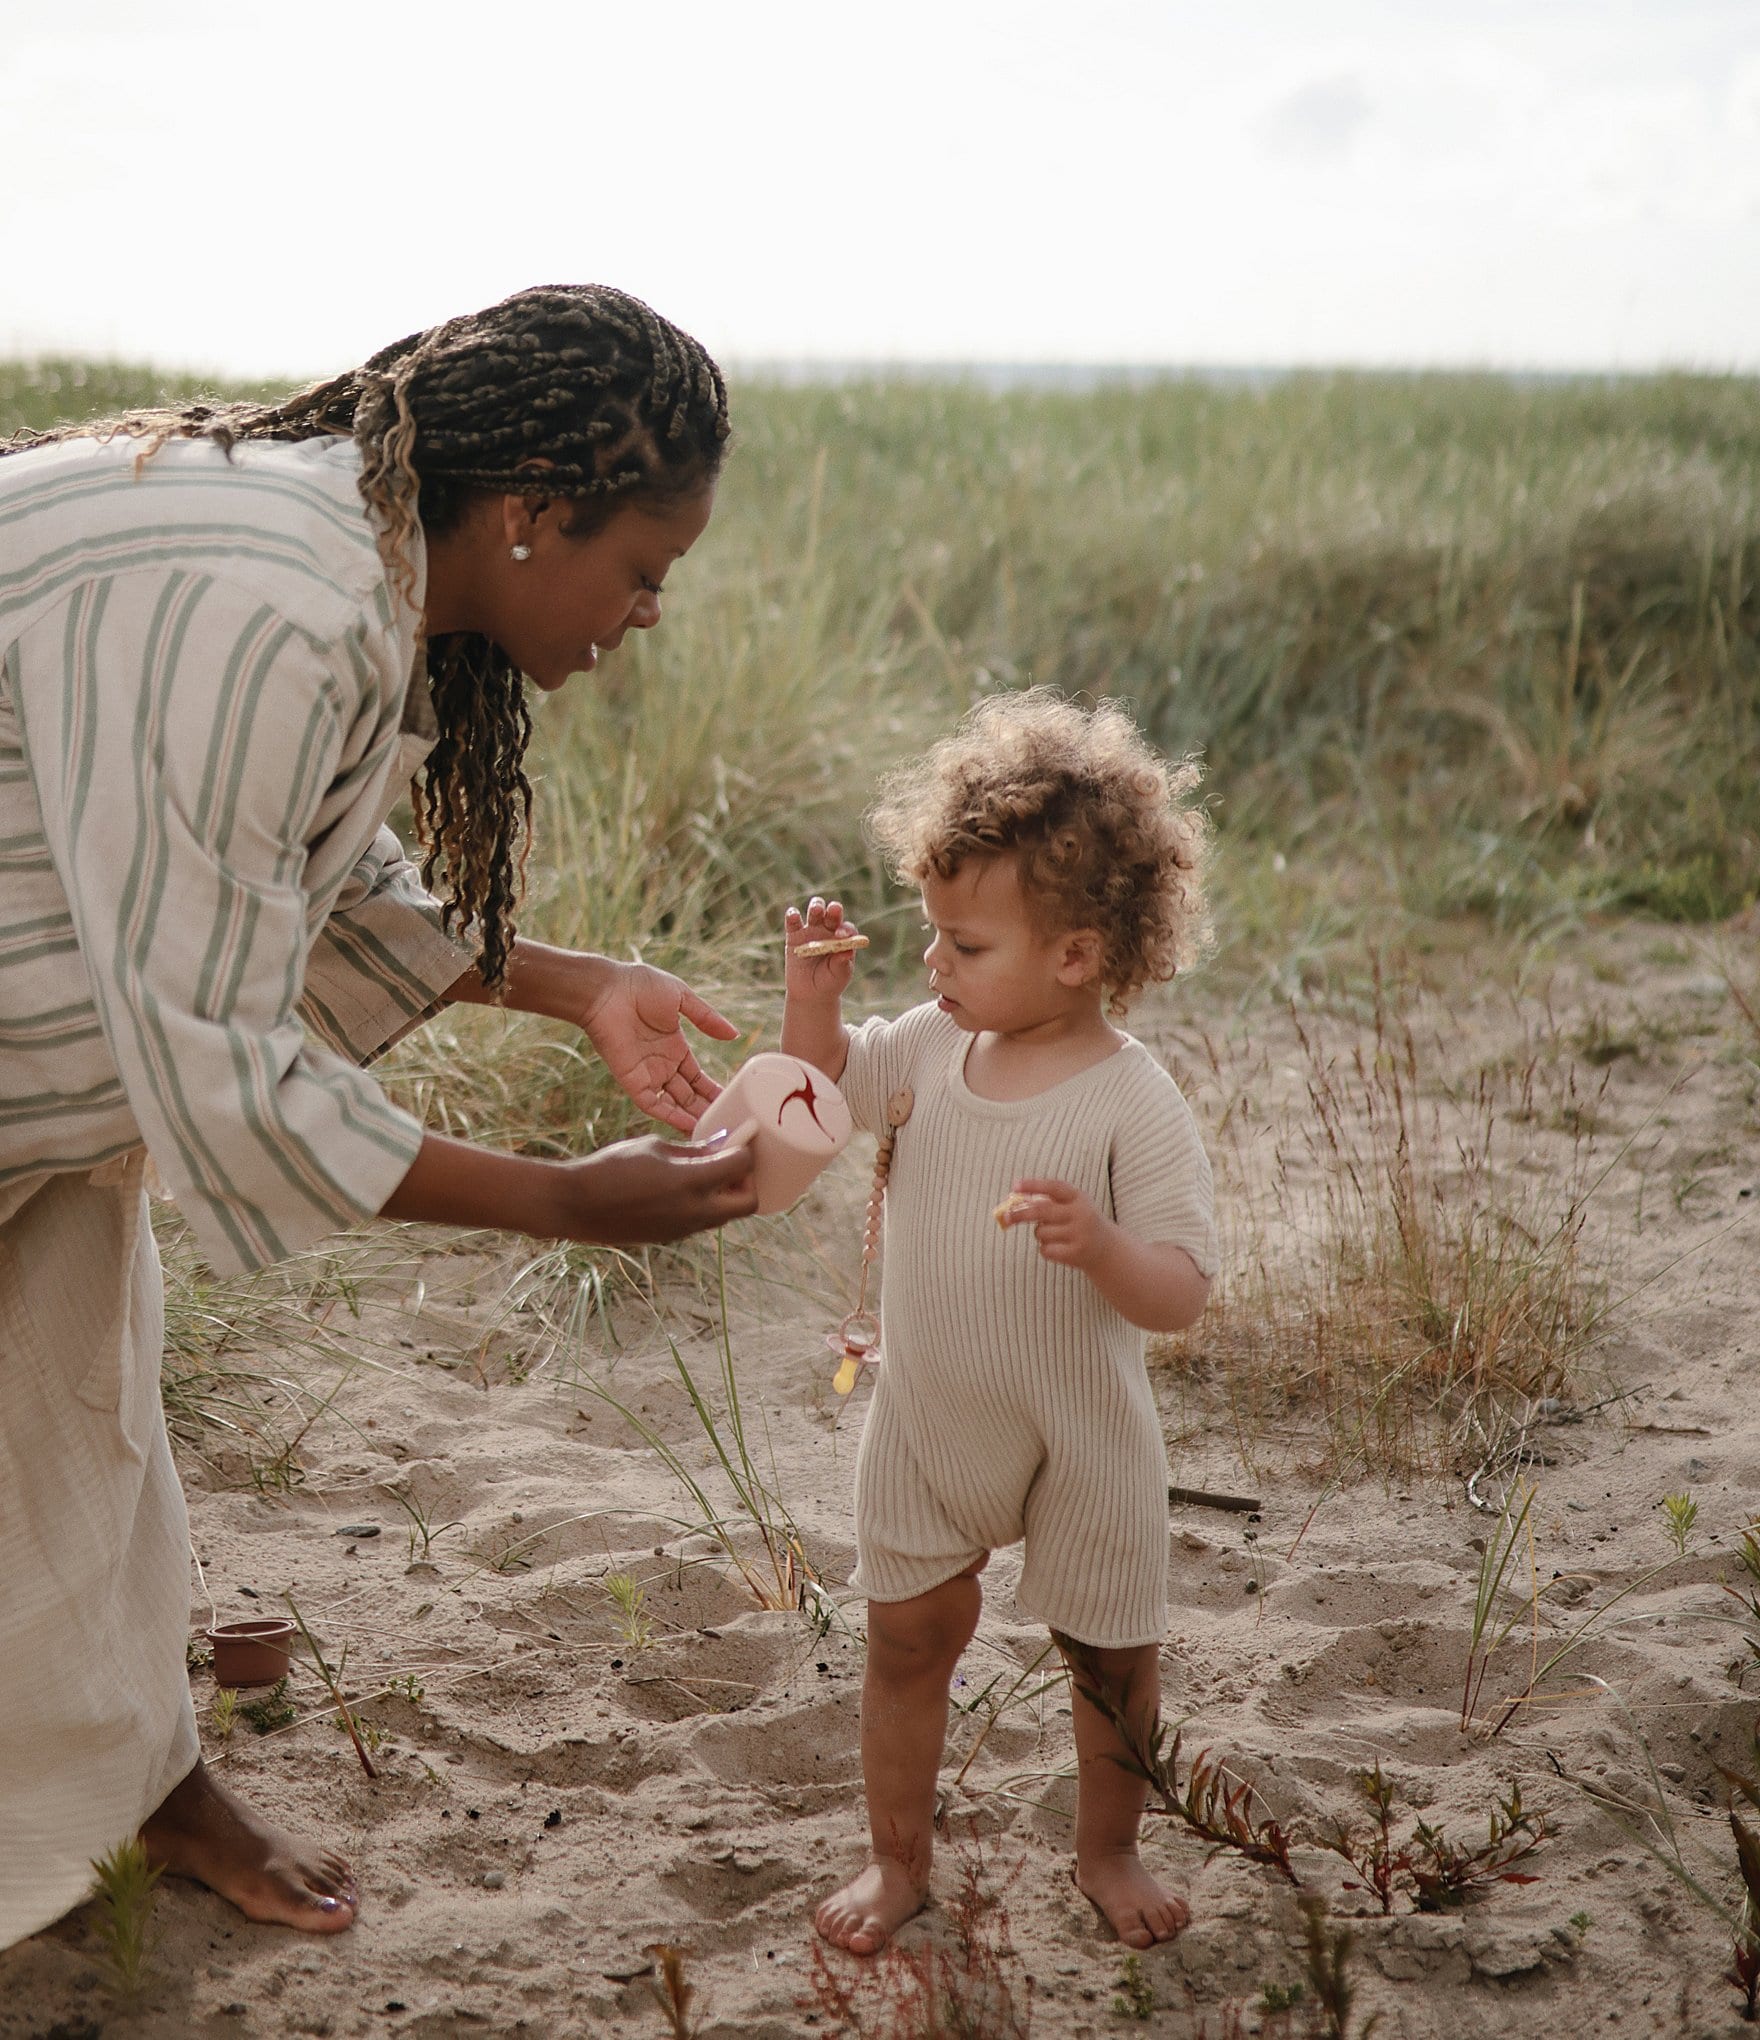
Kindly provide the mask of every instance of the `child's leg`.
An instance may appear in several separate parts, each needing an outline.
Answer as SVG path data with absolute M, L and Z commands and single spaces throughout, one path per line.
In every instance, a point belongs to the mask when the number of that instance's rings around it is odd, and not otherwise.
M 928 1891 L 937 1779 L 945 1737 L 949 1686 L 955 1665 L 974 1632 L 981 1606 L 980 1563 L 927 1593 L 899 1603 L 870 1602 L 867 1656 L 861 1709 L 861 1749 L 871 1840 L 871 1864 L 820 1906 L 814 1921 L 823 1937 L 855 1954 L 873 1954 L 921 1905 Z
M 1125 1746 L 1109 1718 L 1076 1692 L 1072 1703 L 1078 1761 L 1076 1837 L 1076 1884 L 1100 1910 L 1126 1945 L 1139 1950 L 1174 1937 L 1189 1921 L 1189 1907 L 1153 1877 L 1137 1854 L 1138 1831 L 1147 1795 L 1147 1783 L 1114 1760 Z M 1153 1644 L 1130 1649 L 1097 1649 L 1092 1653 L 1109 1693 L 1116 1695 L 1129 1720 L 1152 1723 L 1159 1706 L 1159 1650 Z

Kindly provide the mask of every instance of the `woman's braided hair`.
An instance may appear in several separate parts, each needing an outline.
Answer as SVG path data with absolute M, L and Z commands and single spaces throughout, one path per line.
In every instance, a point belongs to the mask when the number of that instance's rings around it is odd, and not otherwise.
M 352 437 L 361 454 L 360 491 L 374 519 L 386 568 L 407 600 L 415 596 L 411 541 L 452 527 L 473 497 L 490 493 L 564 499 L 575 505 L 566 531 L 587 538 L 625 506 L 664 510 L 714 481 L 729 430 L 724 379 L 702 345 L 635 298 L 604 285 L 538 286 L 385 347 L 357 369 L 298 391 L 279 403 L 194 403 L 16 436 L 0 454 L 70 437 L 126 434 L 148 440 L 143 458 L 172 437 L 205 437 L 228 449 L 238 441 Z M 532 726 L 522 677 L 502 649 L 478 634 L 456 633 L 429 641 L 426 663 L 440 736 L 412 793 L 426 884 L 445 867 L 444 924 L 480 930 L 479 973 L 492 992 L 504 988 L 531 827 L 531 789 L 522 765 Z

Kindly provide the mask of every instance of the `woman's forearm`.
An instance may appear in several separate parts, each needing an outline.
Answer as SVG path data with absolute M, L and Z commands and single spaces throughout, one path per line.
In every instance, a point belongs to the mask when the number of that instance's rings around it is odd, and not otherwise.
M 574 1019 L 591 1002 L 595 980 L 613 973 L 617 967 L 610 959 L 588 952 L 572 951 L 517 936 L 509 961 L 506 990 L 502 1002 L 508 1009 L 562 1019 Z M 491 998 L 474 963 L 449 987 L 446 996 L 449 1001 L 474 1004 L 491 1004 Z
M 439 1135 L 427 1134 L 406 1176 L 380 1210 L 391 1219 L 516 1231 L 544 1240 L 568 1239 L 588 1243 L 634 1245 L 665 1242 L 748 1215 L 757 1207 L 749 1147 L 727 1148 L 723 1138 L 699 1145 L 680 1145 L 649 1136 L 615 1143 L 580 1160 L 554 1161 L 505 1154 Z

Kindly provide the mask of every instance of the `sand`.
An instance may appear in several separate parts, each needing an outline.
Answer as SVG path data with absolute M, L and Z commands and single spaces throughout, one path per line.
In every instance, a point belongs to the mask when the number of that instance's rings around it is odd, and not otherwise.
M 258 1805 L 351 1850 L 366 1894 L 357 1928 L 334 1943 L 252 1926 L 188 1882 L 162 1888 L 155 1977 L 136 2012 L 112 2007 L 89 1907 L 0 1958 L 0 2035 L 662 2035 L 673 2029 L 651 1993 L 650 1945 L 680 1946 L 703 2035 L 786 2036 L 838 2029 L 814 2004 L 813 1905 L 863 1858 L 857 1730 L 863 1608 L 848 1595 L 850 1482 L 866 1387 L 839 1406 L 823 1341 L 853 1276 L 868 1162 L 852 1150 L 792 1222 L 756 1222 L 731 1240 L 734 1351 L 748 1437 L 828 1591 L 767 1610 L 694 1522 L 691 1498 L 596 1384 L 678 1452 L 720 1507 L 729 1499 L 651 1313 L 627 1294 L 571 1348 L 548 1338 L 520 1243 L 395 1234 L 327 1333 L 355 1365 L 264 1353 L 256 1364 L 330 1403 L 300 1440 L 298 1484 L 256 1492 L 237 1453 L 182 1455 L 206 1586 L 224 1618 L 299 1602 L 380 1742 L 368 1780 L 309 1666 L 295 1670 L 293 1727 L 220 1739 L 210 1726 L 211 1673 L 191 1670 L 212 1761 Z M 1432 961 L 1404 992 L 1436 1108 L 1477 1069 L 1540 1055 L 1551 1084 L 1602 1082 L 1593 1151 L 1609 1168 L 1590 1221 L 1622 1303 L 1569 1399 L 1535 1416 L 1535 1532 L 1543 1646 L 1668 1557 L 1659 1498 L 1689 1490 L 1700 1507 L 1689 1555 L 1635 1589 L 1500 1736 L 1458 1725 L 1482 1543 L 1498 1526 L 1465 1492 L 1466 1464 L 1330 1487 L 1299 1413 L 1242 1439 L 1205 1352 L 1154 1369 L 1179 1483 L 1263 1498 L 1257 1519 L 1187 1504 L 1172 1508 L 1167 1698 L 1187 1745 L 1219 1752 L 1297 1839 L 1294 1868 L 1354 1933 L 1355 2032 L 1375 2012 L 1382 2038 L 1739 2032 L 1725 1930 L 1587 1797 L 1584 1785 L 1644 1797 L 1652 1760 L 1688 1864 L 1727 1902 L 1736 1888 L 1719 1765 L 1751 1765 L 1760 1680 L 1730 1595 L 1741 1528 L 1760 1515 L 1757 1037 L 1718 977 L 1710 944 L 1627 926 L 1493 982 L 1475 957 Z M 1146 1853 L 1192 1901 L 1191 1929 L 1139 1965 L 1153 2008 L 1141 2027 L 1115 2010 L 1124 1955 L 1071 1886 L 1068 1694 L 1032 1666 L 1046 1640 L 1012 1608 L 1013 1554 L 1000 1553 L 957 1694 L 935 1902 L 899 1939 L 918 1965 L 955 1950 L 962 1871 L 1004 1897 L 1007 1942 L 978 2031 L 1008 2033 L 1002 1992 L 1032 2034 L 1302 2032 L 1263 2010 L 1263 1990 L 1303 1976 L 1294 1893 L 1276 1876 L 1157 1820 Z M 1398 1833 L 1417 1811 L 1468 1843 L 1512 1784 L 1551 1830 L 1524 1884 L 1496 1884 L 1445 1913 L 1379 1912 L 1340 1861 L 1301 1837 L 1362 1810 L 1350 1774 L 1378 1761 L 1399 1794 Z M 1143 1011 L 1137 1025 L 1190 1079 L 1193 1105 L 1213 1135 L 1232 1097 L 1250 1091 L 1267 1137 L 1299 1135 L 1306 1087 L 1288 1014 L 1203 984 Z M 690 1372 L 720 1401 L 713 1292 L 668 1290 L 668 1327 Z M 1568 1135 L 1542 1118 L 1509 1129 L 1511 1165 L 1542 1182 L 1567 1165 Z M 1220 1139 L 1224 1200 L 1264 1209 L 1269 1185 L 1238 1180 L 1270 1146 Z M 1480 1713 L 1525 1685 L 1526 1627 L 1493 1660 Z M 1306 1005 L 1304 1022 L 1342 1049 L 1367 1037 L 1362 1011 Z M 638 1580 L 650 1639 L 624 1634 L 606 1578 Z M 1019 1690 L 956 1785 L 991 1697 Z M 425 1543 L 392 1488 L 427 1516 Z

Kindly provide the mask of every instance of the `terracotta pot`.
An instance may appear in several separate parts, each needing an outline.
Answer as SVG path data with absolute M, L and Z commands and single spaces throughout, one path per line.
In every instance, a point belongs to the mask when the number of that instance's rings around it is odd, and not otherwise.
M 836 1085 L 819 1071 L 789 1055 L 761 1052 L 745 1062 L 698 1121 L 694 1137 L 700 1140 L 717 1131 L 730 1128 L 734 1142 L 751 1142 L 759 1213 L 776 1213 L 793 1204 L 849 1140 L 852 1128 L 849 1111 Z
M 218 1685 L 230 1688 L 271 1686 L 289 1674 L 291 1640 L 296 1626 L 287 1618 L 256 1618 L 211 1626 L 204 1634 L 213 1651 L 213 1672 Z

